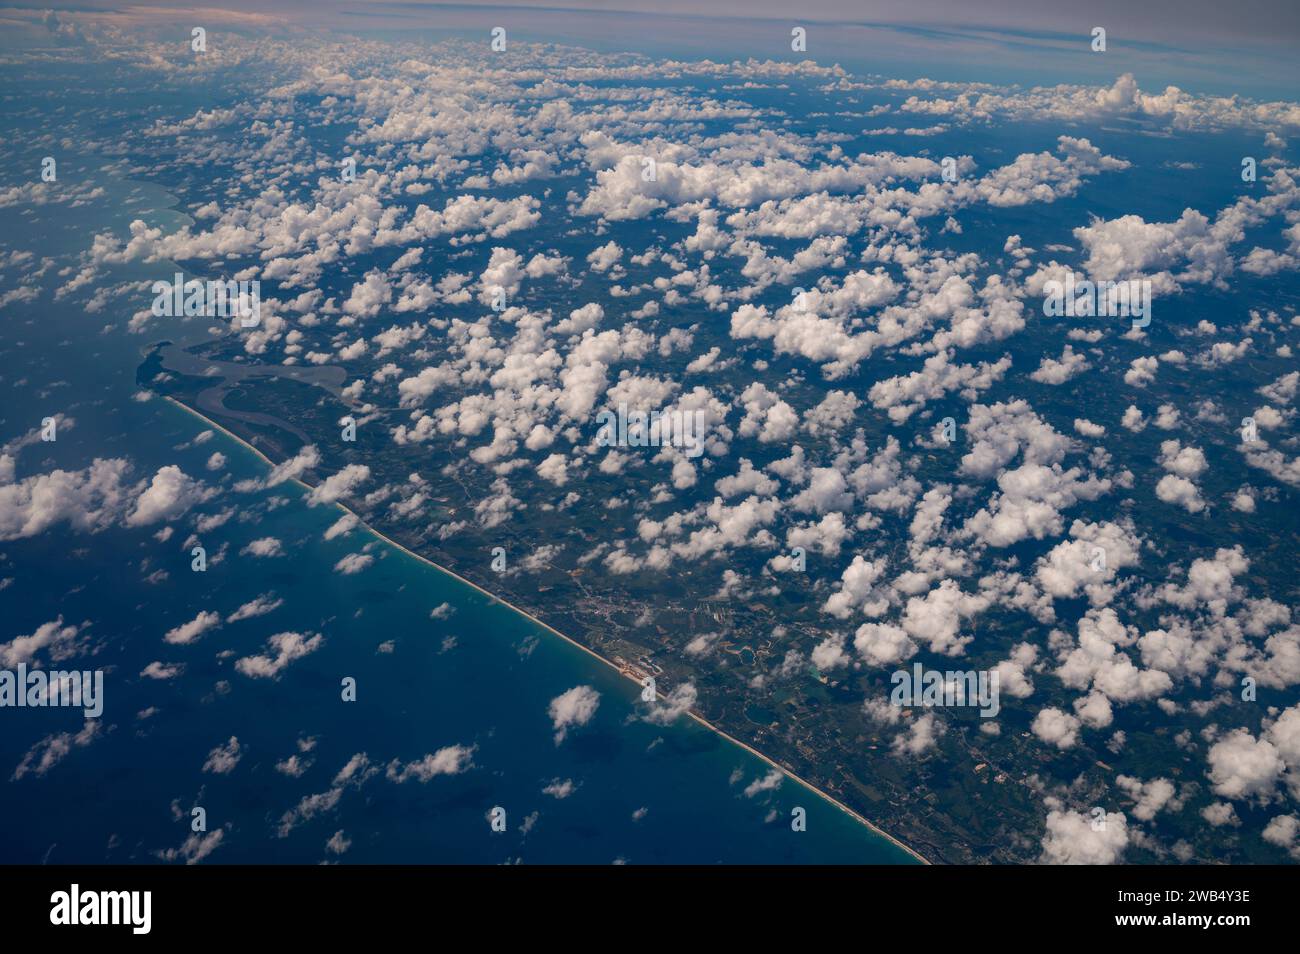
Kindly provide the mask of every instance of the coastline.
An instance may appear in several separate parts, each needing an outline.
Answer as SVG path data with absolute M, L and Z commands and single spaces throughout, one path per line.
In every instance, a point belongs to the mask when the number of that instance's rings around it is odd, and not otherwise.
M 640 683 L 611 660 L 553 627 L 530 613 L 449 569 L 411 550 L 375 529 L 342 502 L 335 501 L 334 506 L 357 520 L 357 526 L 401 553 L 466 585 L 493 601 L 506 607 L 608 667 L 639 689 Z M 914 849 L 874 824 L 862 815 L 786 767 L 712 723 L 692 709 L 684 713 L 697 723 L 750 754 L 813 794 L 840 810 L 923 865 L 930 865 L 930 861 Z M 171 404 L 203 422 L 253 453 L 269 467 L 274 468 L 276 464 L 257 448 L 220 424 L 186 404 L 168 395 L 157 395 Z M 290 479 L 306 491 L 314 488 L 298 478 Z

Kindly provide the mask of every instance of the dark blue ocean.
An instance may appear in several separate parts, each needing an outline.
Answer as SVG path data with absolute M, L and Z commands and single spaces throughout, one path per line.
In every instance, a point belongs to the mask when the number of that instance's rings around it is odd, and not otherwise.
M 58 413 L 73 419 L 53 443 L 32 443 L 16 452 L 16 476 L 85 469 L 97 458 L 130 460 L 132 482 L 173 464 L 221 492 L 173 522 L 87 531 L 61 523 L 35 535 L 0 543 L 0 645 L 52 623 L 76 628 L 75 651 L 57 667 L 105 671 L 105 709 L 96 731 L 73 709 L 0 708 L 0 863 L 186 862 L 591 863 L 904 862 L 906 854 L 792 780 L 746 796 L 745 789 L 771 771 L 762 761 L 687 719 L 667 726 L 646 722 L 633 684 L 525 618 L 359 530 L 326 541 L 323 534 L 342 514 L 332 506 L 309 507 L 295 484 L 237 493 L 235 483 L 264 479 L 268 467 L 253 453 L 183 410 L 140 394 L 135 371 L 155 341 L 202 338 L 202 327 L 156 320 L 145 335 L 131 335 L 118 298 L 94 314 L 52 299 L 52 282 L 35 301 L 11 303 L 0 312 L 0 442 L 14 441 Z M 131 218 L 175 226 L 171 196 L 90 158 L 67 156 L 59 177 L 92 179 L 105 193 L 81 207 L 21 205 L 0 209 L 0 227 L 43 255 L 80 253 L 98 231 L 125 233 Z M 285 631 L 322 638 L 317 650 L 285 667 L 276 678 L 253 678 L 236 670 L 237 659 L 268 652 L 267 639 Z M 556 744 L 549 701 L 580 685 L 600 693 L 595 717 Z M 471 750 L 463 772 L 422 777 L 402 768 L 455 745 Z M 186 546 L 197 519 L 233 511 L 224 522 L 199 534 L 212 564 L 197 574 Z M 167 644 L 163 636 L 202 613 L 219 614 L 221 622 L 187 645 Z M 280 539 L 284 555 L 259 559 L 239 551 L 264 536 Z M 340 557 L 366 552 L 375 562 L 356 576 L 334 572 Z M 231 622 L 235 609 L 262 596 L 279 606 L 267 614 Z M 114 279 L 152 280 L 171 266 L 116 271 Z M 179 669 L 170 680 L 141 675 L 152 662 Z M 504 807 L 507 830 L 494 833 L 486 815 Z M 791 831 L 791 810 L 807 810 L 807 831 Z M 356 679 L 356 702 L 341 700 L 343 678 Z M 206 832 L 190 830 L 195 807 L 205 810 Z M 219 471 L 205 468 L 214 452 L 227 459 Z M 436 620 L 429 614 L 445 602 L 453 611 Z

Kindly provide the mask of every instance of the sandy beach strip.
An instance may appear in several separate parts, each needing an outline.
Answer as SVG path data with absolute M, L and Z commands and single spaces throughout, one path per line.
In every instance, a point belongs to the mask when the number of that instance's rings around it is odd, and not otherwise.
M 641 683 L 615 663 L 527 612 L 447 568 L 409 549 L 373 528 L 342 502 L 335 502 L 334 506 L 354 518 L 359 526 L 379 540 L 412 558 L 468 586 L 497 603 L 503 605 L 610 668 L 639 688 Z M 836 807 L 867 828 L 923 864 L 930 864 L 929 860 L 840 801 L 779 763 L 718 727 L 693 710 L 686 710 L 685 714 L 699 724 L 744 750 L 805 788 L 809 792 Z M 207 416 L 170 396 L 162 395 L 164 399 L 235 441 L 253 453 L 269 467 L 273 468 L 277 465 L 257 448 Z M 294 477 L 293 482 L 309 492 L 315 488 Z

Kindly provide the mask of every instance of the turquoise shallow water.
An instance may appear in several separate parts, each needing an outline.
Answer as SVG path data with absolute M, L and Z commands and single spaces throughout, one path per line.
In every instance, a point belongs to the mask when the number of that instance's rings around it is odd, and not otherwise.
M 114 299 L 97 315 L 52 299 L 48 286 L 39 299 L 0 312 L 0 358 L 6 392 L 0 438 L 11 441 L 56 412 L 75 419 L 54 444 L 29 445 L 17 454 L 17 476 L 87 467 L 95 457 L 129 459 L 135 480 L 173 463 L 221 492 L 175 522 L 170 539 L 159 539 L 161 524 L 88 533 L 60 525 L 37 536 L 1 544 L 0 644 L 56 619 L 81 627 L 77 653 L 61 666 L 105 669 L 105 711 L 98 734 L 87 742 L 78 710 L 0 709 L 0 862 L 118 862 L 181 858 L 194 805 L 207 811 L 209 862 L 584 862 L 588 863 L 903 862 L 906 854 L 791 780 L 747 798 L 743 790 L 770 771 L 762 761 L 687 719 L 668 726 L 646 723 L 633 684 L 522 616 L 360 530 L 326 541 L 323 534 L 341 515 L 335 507 L 309 507 L 294 484 L 240 494 L 232 485 L 264 477 L 267 467 L 252 452 L 218 432 L 196 444 L 205 424 L 164 400 L 136 401 L 135 371 L 150 343 L 195 335 L 199 329 L 153 325 L 145 336 L 124 332 L 131 309 Z M 131 217 L 175 223 L 166 192 L 65 163 L 66 174 L 93 176 L 106 195 L 84 208 L 0 209 L 0 226 L 42 255 L 83 250 L 97 230 L 124 231 Z M 235 660 L 267 651 L 268 638 L 283 631 L 322 636 L 319 648 L 269 680 L 238 673 Z M 601 694 L 595 716 L 557 744 L 548 709 L 551 700 L 578 685 Z M 395 781 L 389 771 L 450 746 L 471 748 L 471 767 L 457 774 Z M 191 572 L 187 541 L 198 517 L 231 511 L 225 522 L 200 534 L 209 555 L 223 554 L 204 574 Z M 202 612 L 219 613 L 223 622 L 189 645 L 168 645 L 162 636 Z M 50 738 L 63 754 L 45 771 L 12 776 L 34 745 Z M 284 602 L 267 615 L 231 622 L 234 609 L 264 594 Z M 229 772 L 204 771 L 210 751 L 238 739 L 238 760 Z M 260 558 L 239 554 L 248 543 L 266 536 L 281 540 L 283 556 Z M 356 576 L 334 572 L 341 557 L 366 552 L 375 562 Z M 153 661 L 184 666 L 176 678 L 156 681 L 140 674 Z M 117 281 L 171 274 L 163 265 L 113 275 Z M 485 816 L 496 805 L 506 810 L 507 831 L 494 834 Z M 807 832 L 791 832 L 790 811 L 798 805 L 808 812 Z M 344 676 L 357 680 L 357 701 L 339 698 Z M 291 776 L 275 767 L 296 754 L 302 770 Z M 446 619 L 430 619 L 430 611 L 446 602 L 455 609 Z M 215 451 L 228 460 L 218 472 L 204 467 Z M 337 778 L 349 763 L 358 768 L 347 782 Z

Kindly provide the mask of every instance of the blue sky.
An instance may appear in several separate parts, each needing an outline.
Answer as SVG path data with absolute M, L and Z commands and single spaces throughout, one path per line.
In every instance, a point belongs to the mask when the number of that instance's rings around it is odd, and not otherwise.
M 878 71 L 897 77 L 1035 84 L 1099 82 L 1133 71 L 1146 89 L 1175 84 L 1194 91 L 1276 98 L 1295 91 L 1293 52 L 1300 34 L 1300 5 L 1272 0 L 1251 0 L 1230 4 L 1191 0 L 1139 3 L 1105 0 L 1085 4 L 1023 0 L 977 4 L 938 0 L 887 0 L 869 3 L 840 0 L 811 0 L 796 7 L 776 0 L 666 0 L 655 2 L 573 0 L 559 4 L 522 0 L 516 3 L 322 2 L 226 0 L 204 6 L 199 16 L 220 20 L 223 10 L 252 29 L 326 29 L 356 32 L 393 31 L 401 35 L 464 33 L 471 36 L 501 24 L 521 39 L 547 40 L 606 50 L 706 58 L 789 57 L 789 28 L 801 24 L 809 30 L 808 56 L 820 62 L 838 62 L 856 71 Z M 50 7 L 79 12 L 102 10 L 108 16 L 152 23 L 193 20 L 196 14 L 156 0 L 126 6 L 92 0 Z M 1091 30 L 1098 25 L 1107 30 L 1108 51 L 1101 55 L 1090 50 Z M 40 9 L 12 3 L 17 19 Z

